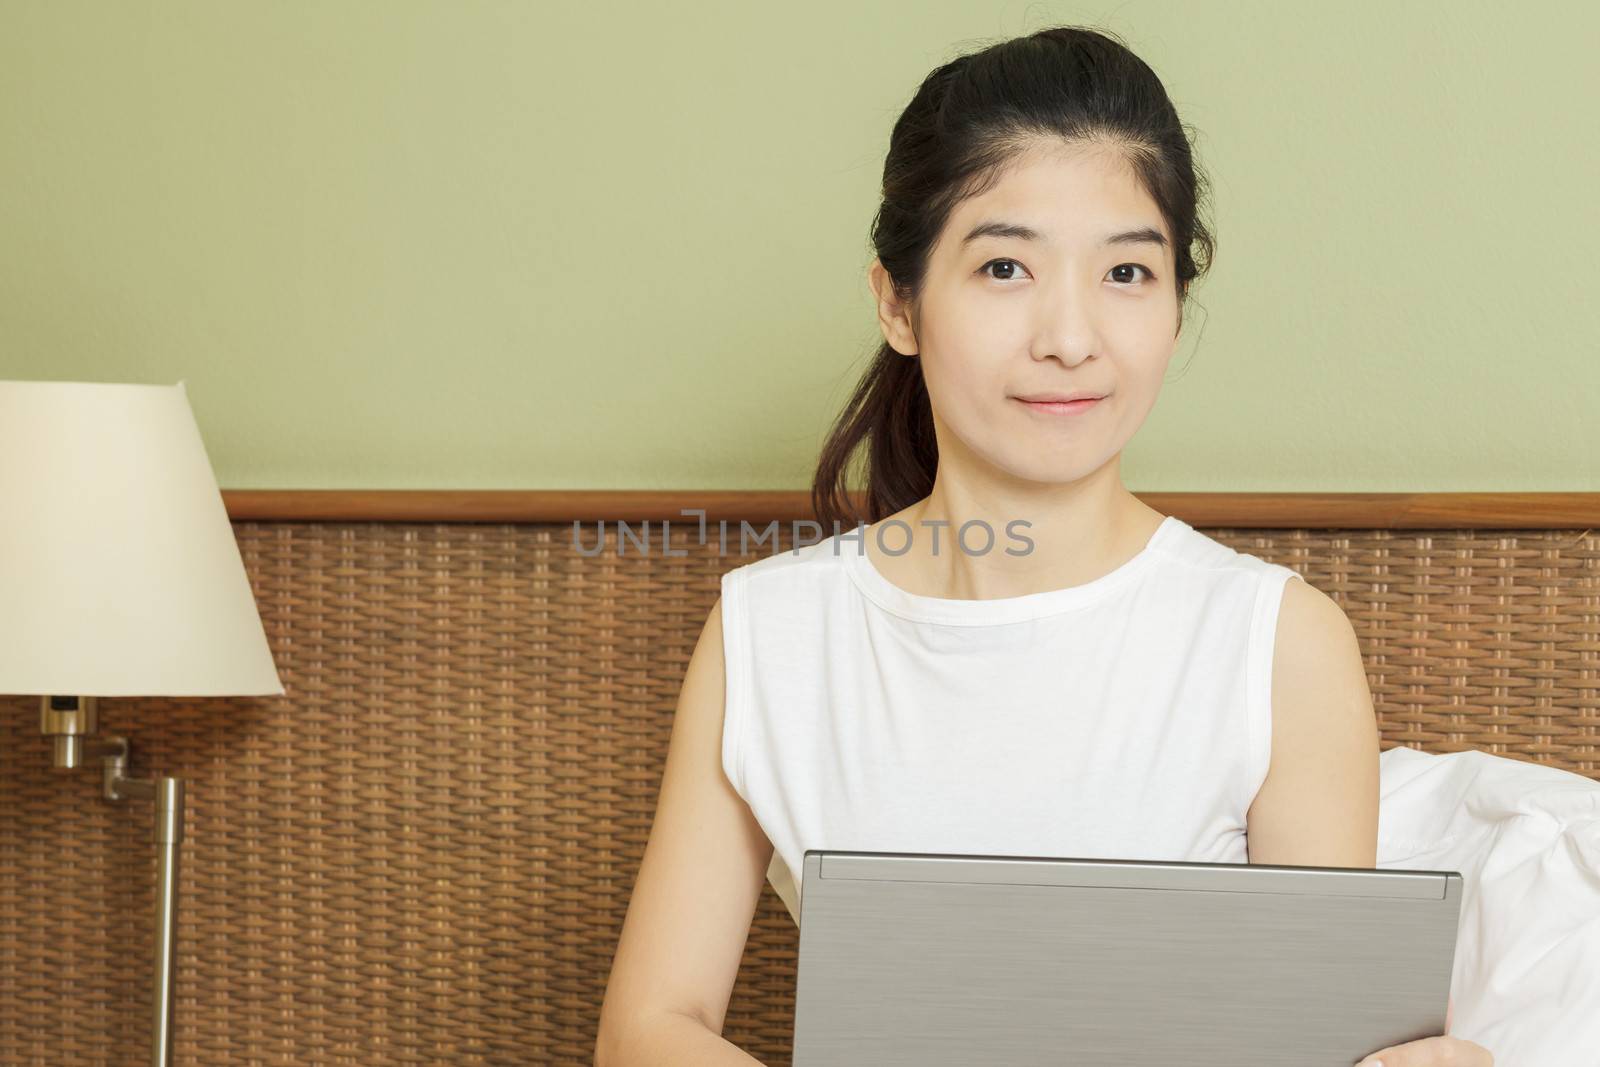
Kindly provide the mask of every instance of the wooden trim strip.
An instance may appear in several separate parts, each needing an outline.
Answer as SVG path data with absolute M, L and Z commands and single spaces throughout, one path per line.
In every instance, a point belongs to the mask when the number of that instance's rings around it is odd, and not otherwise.
M 223 490 L 226 510 L 233 521 L 532 523 L 669 520 L 687 527 L 699 519 L 685 511 L 704 508 L 707 521 L 791 522 L 813 519 L 808 491 L 580 490 Z M 1545 528 L 1591 529 L 1600 525 L 1600 493 L 1483 493 L 1139 493 L 1139 498 L 1153 508 L 1199 527 L 1388 529 Z

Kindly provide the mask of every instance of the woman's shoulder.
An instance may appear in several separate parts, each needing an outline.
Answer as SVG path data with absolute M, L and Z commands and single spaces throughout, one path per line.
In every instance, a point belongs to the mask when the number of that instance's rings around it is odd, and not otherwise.
M 779 583 L 786 579 L 807 579 L 820 572 L 838 573 L 845 561 L 844 553 L 858 551 L 853 541 L 835 536 L 824 540 L 776 551 L 730 568 L 723 573 L 724 587 L 731 582 L 768 584 Z
M 1198 572 L 1243 573 L 1256 577 L 1297 574 L 1293 569 L 1270 561 L 1247 550 L 1233 547 L 1180 520 L 1175 520 L 1173 536 L 1162 541 L 1164 555 Z

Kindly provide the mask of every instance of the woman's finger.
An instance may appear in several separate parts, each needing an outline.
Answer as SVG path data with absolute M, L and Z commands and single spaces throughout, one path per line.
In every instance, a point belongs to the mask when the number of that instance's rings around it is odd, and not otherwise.
M 1488 1050 L 1472 1042 L 1444 1035 L 1440 1035 L 1377 1050 L 1358 1062 L 1356 1067 L 1451 1067 L 1493 1067 L 1493 1056 Z

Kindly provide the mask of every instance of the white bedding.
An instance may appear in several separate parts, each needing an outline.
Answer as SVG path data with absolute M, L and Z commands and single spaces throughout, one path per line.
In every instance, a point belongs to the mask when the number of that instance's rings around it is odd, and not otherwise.
M 1457 870 L 1463 875 L 1463 903 L 1452 980 L 1450 1034 L 1478 1043 L 1494 1053 L 1496 1067 L 1600 1067 L 1600 782 L 1557 768 L 1475 751 L 1433 755 L 1401 746 L 1381 753 L 1378 868 Z

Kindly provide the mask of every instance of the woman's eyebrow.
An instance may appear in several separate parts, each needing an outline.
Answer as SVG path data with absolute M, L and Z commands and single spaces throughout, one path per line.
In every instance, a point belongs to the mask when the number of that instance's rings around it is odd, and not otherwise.
M 1041 241 L 1046 244 L 1051 243 L 1039 232 L 1024 225 L 994 221 L 986 221 L 974 227 L 962 240 L 963 246 L 981 237 L 988 236 L 1003 238 L 1014 238 L 1029 241 Z M 1154 244 L 1165 249 L 1168 242 L 1161 232 L 1151 226 L 1107 234 L 1100 243 L 1102 247 L 1117 244 Z

